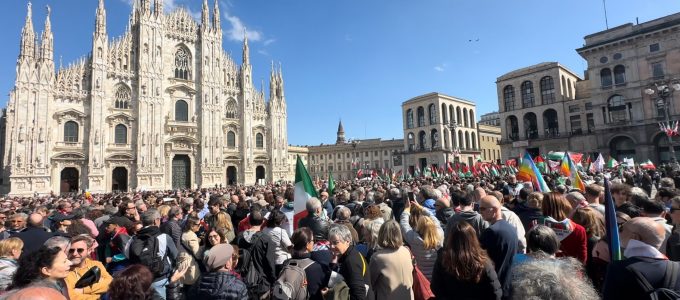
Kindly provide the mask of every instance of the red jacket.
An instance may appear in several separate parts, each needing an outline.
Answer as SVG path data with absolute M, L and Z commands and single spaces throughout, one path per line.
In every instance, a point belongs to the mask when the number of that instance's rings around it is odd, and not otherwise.
M 557 256 L 567 256 L 575 258 L 582 262 L 585 265 L 587 261 L 587 235 L 584 227 L 570 220 L 573 227 L 573 231 L 565 238 L 560 242 L 560 250 L 563 252 Z

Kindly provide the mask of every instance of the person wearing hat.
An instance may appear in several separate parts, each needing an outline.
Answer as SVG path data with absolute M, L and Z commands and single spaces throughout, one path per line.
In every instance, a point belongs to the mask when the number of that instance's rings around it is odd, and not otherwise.
M 216 244 L 203 260 L 208 272 L 203 273 L 195 284 L 191 287 L 187 299 L 248 299 L 247 287 L 243 281 L 239 279 L 233 271 L 232 261 L 232 257 L 234 250 L 232 246 L 228 244 Z
M 107 271 L 112 274 L 123 269 L 129 265 L 129 262 L 124 253 L 124 249 L 130 238 L 126 228 L 129 225 L 131 225 L 131 221 L 125 217 L 119 216 L 113 216 L 104 222 L 105 230 L 106 234 L 110 237 L 105 245 L 105 262 L 107 265 Z

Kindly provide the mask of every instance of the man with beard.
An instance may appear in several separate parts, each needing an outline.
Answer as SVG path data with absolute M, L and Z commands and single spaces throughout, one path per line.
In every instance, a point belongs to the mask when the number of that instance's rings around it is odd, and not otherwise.
M 78 235 L 72 238 L 70 247 L 68 250 L 68 257 L 72 264 L 70 271 L 65 279 L 68 290 L 70 300 L 94 300 L 99 299 L 103 294 L 107 292 L 112 279 L 111 275 L 107 271 L 101 262 L 89 258 L 92 251 L 92 247 L 94 243 L 94 239 L 87 235 Z M 89 270 L 94 267 L 100 268 L 101 276 L 99 281 L 90 286 L 80 289 L 75 288 L 76 282 Z

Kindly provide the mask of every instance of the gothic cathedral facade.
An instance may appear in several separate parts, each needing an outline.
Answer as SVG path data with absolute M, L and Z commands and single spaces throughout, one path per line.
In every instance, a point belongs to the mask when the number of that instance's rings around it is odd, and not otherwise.
M 276 181 L 290 177 L 287 149 L 287 114 L 281 67 L 272 66 L 268 102 L 263 88 L 258 91 L 253 85 L 248 40 L 244 38 L 242 63 L 240 67 L 222 48 L 222 33 L 218 3 L 211 9 L 204 0 L 200 25 L 183 7 L 168 14 L 163 11 L 163 0 L 136 0 L 130 16 L 128 30 L 121 36 L 110 40 L 106 31 L 106 13 L 103 0 L 98 1 L 91 54 L 55 72 L 52 34 L 48 8 L 44 31 L 38 37 L 34 31 L 30 3 L 21 36 L 15 83 L 0 128 L 3 140 L 0 150 L 3 159 L 2 192 L 17 195 L 90 191 L 94 193 L 116 191 L 181 189 Z

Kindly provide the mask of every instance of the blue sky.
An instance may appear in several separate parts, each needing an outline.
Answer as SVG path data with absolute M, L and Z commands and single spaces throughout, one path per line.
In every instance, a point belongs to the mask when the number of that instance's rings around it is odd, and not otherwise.
M 606 29 L 602 0 L 545 1 L 538 0 L 476 1 L 433 0 L 416 1 L 398 0 L 348 0 L 342 1 L 294 0 L 220 0 L 224 36 L 224 47 L 237 62 L 241 61 L 241 39 L 243 28 L 247 28 L 250 42 L 254 81 L 268 80 L 271 61 L 282 62 L 288 108 L 288 125 L 289 143 L 299 145 L 334 143 L 338 120 L 342 118 L 347 138 L 403 138 L 401 111 L 401 102 L 416 96 L 435 91 L 471 100 L 477 103 L 478 115 L 498 109 L 495 78 L 510 71 L 545 61 L 558 61 L 580 75 L 588 67 L 573 49 L 583 46 L 583 36 Z M 33 0 L 33 20 L 36 31 L 42 31 L 47 3 L 52 7 L 52 26 L 54 34 L 55 61 L 62 60 L 65 65 L 90 52 L 97 0 Z M 0 104 L 4 106 L 15 79 L 15 66 L 19 48 L 19 39 L 26 12 L 26 0 L 3 0 L 0 12 L 1 39 L 5 45 L 0 51 Z M 639 19 L 643 22 L 680 11 L 680 2 L 669 0 L 608 0 L 607 15 L 610 28 Z M 120 36 L 125 29 L 130 11 L 130 0 L 105 0 L 109 37 Z M 165 0 L 167 9 L 182 5 L 199 16 L 202 0 Z M 208 0 L 211 8 L 214 0 Z

